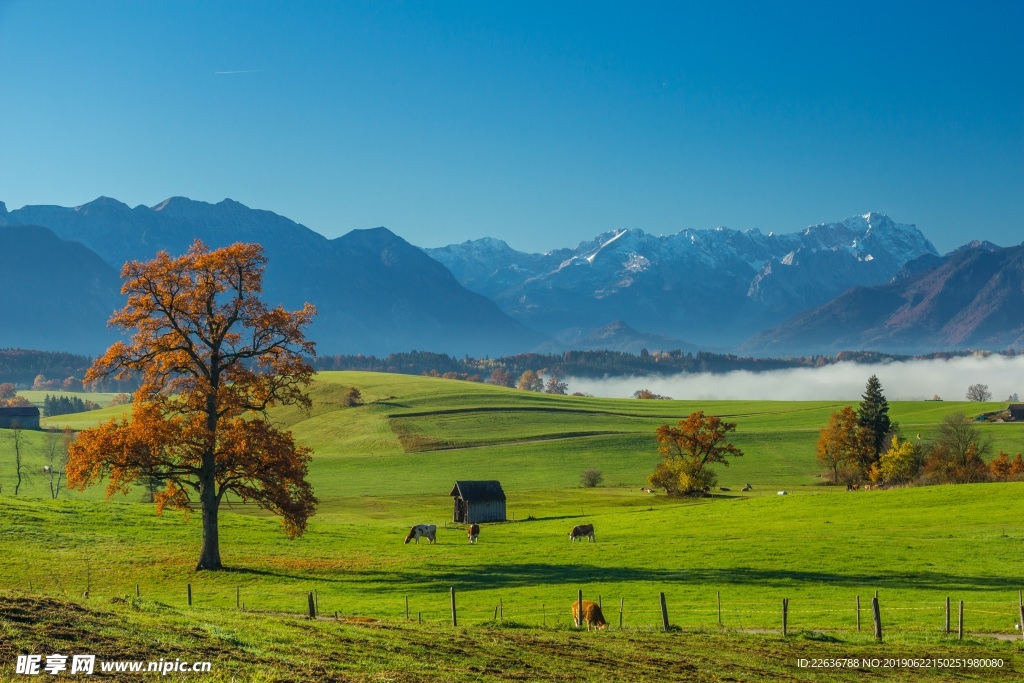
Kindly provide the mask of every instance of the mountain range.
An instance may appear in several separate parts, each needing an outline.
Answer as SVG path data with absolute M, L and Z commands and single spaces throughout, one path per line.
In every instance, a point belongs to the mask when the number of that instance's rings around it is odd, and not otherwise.
M 575 246 L 542 253 L 519 252 L 498 239 L 485 238 L 439 248 L 419 249 L 384 228 L 356 230 L 333 240 L 273 212 L 252 209 L 228 199 L 213 205 L 176 196 L 152 207 L 134 207 L 103 197 L 78 207 L 30 206 L 11 211 L 0 201 L 0 266 L 24 287 L 1 303 L 0 345 L 97 353 L 114 337 L 103 323 L 121 302 L 118 273 L 124 261 L 151 259 L 160 249 L 179 255 L 197 238 L 214 248 L 241 241 L 262 243 L 268 260 L 263 294 L 269 303 L 295 309 L 310 300 L 320 311 L 311 331 L 321 353 L 379 354 L 416 349 L 475 356 L 597 348 L 637 352 L 640 348 L 726 351 L 738 349 L 755 354 L 814 353 L 852 348 L 917 351 L 981 344 L 991 347 L 1020 344 L 1020 257 L 1011 249 L 978 243 L 942 257 L 915 226 L 896 223 L 876 212 L 783 234 L 716 228 L 656 236 L 637 229 L 612 230 Z
M 636 229 L 611 231 L 571 248 L 534 255 L 513 250 L 503 241 L 487 238 L 424 251 L 448 267 L 463 285 L 492 299 L 509 315 L 556 338 L 574 328 L 594 329 L 613 320 L 623 320 L 636 329 L 680 339 L 704 347 L 728 348 L 804 309 L 824 304 L 853 286 L 883 284 L 907 262 L 925 255 L 938 256 L 934 247 L 915 226 L 895 223 L 885 216 L 873 212 L 837 223 L 815 225 L 797 233 L 781 234 L 726 229 L 684 230 L 669 236 L 655 236 Z
M 356 230 L 333 240 L 269 211 L 253 210 L 229 199 L 213 204 L 175 197 L 153 207 L 132 207 L 105 197 L 79 207 L 29 206 L 11 212 L 0 202 L 0 234 L 8 241 L 31 225 L 36 233 L 43 229 L 64 242 L 63 251 L 87 249 L 116 273 L 126 260 L 149 260 L 160 250 L 181 254 L 198 238 L 213 249 L 241 241 L 261 243 L 268 259 L 264 282 L 264 297 L 269 303 L 296 310 L 309 300 L 319 309 L 310 333 L 325 353 L 384 353 L 414 349 L 441 350 L 451 353 L 514 353 L 541 344 L 546 338 L 505 315 L 492 301 L 461 286 L 446 268 L 385 228 Z M 2 332 L 0 346 L 14 345 L 15 340 L 44 338 L 47 343 L 34 343 L 33 348 L 95 353 L 104 347 L 95 345 L 96 330 L 102 331 L 110 314 L 122 302 L 118 278 L 103 291 L 90 292 L 90 324 L 80 321 L 79 330 L 90 330 L 84 335 L 69 329 L 67 334 L 49 337 L 50 316 L 65 316 L 79 304 L 71 286 L 67 302 L 27 292 L 17 305 L 33 312 L 22 326 L 26 333 Z M 32 284 L 50 276 L 56 262 L 34 256 L 22 265 L 36 274 L 22 281 Z M 76 280 L 93 277 L 91 270 L 79 272 L 73 259 L 60 261 L 61 277 Z
M 832 353 L 845 349 L 883 349 L 890 352 L 918 353 L 924 350 L 946 350 L 970 348 L 1001 349 L 1024 347 L 1024 245 L 1004 249 L 987 242 L 973 242 L 940 258 L 924 256 L 907 264 L 889 283 L 874 287 L 855 287 L 826 304 L 801 313 L 777 327 L 761 332 L 742 346 L 745 351 L 770 355 L 793 353 Z

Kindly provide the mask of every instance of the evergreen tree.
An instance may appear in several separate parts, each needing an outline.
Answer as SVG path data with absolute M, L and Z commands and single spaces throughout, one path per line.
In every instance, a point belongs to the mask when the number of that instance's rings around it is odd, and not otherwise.
M 869 379 L 858 410 L 859 424 L 870 433 L 871 441 L 873 448 L 873 460 L 877 462 L 880 454 L 883 450 L 885 438 L 893 427 L 888 415 L 889 405 L 882 392 L 882 387 L 876 375 L 872 375 Z

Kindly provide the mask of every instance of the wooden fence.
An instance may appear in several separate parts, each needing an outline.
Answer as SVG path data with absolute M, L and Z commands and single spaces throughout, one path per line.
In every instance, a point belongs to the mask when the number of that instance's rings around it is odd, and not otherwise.
M 691 600 L 672 604 L 664 591 L 645 600 L 614 598 L 605 606 L 602 595 L 585 594 L 582 588 L 557 603 L 538 602 L 507 604 L 500 596 L 493 605 L 481 606 L 479 598 L 470 606 L 461 606 L 454 585 L 447 592 L 444 608 L 439 605 L 439 595 L 406 595 L 394 610 L 384 609 L 371 613 L 349 614 L 339 605 L 321 605 L 317 589 L 294 594 L 295 614 L 311 618 L 351 618 L 449 623 L 453 625 L 513 623 L 518 626 L 549 628 L 586 628 L 586 623 L 573 619 L 570 607 L 591 599 L 600 606 L 608 628 L 633 629 L 683 630 L 721 628 L 753 632 L 778 632 L 785 637 L 795 628 L 804 631 L 845 631 L 860 632 L 869 619 L 875 641 L 883 641 L 885 615 L 913 613 L 913 629 L 955 634 L 958 639 L 964 638 L 971 613 L 1001 616 L 1024 638 L 1020 627 L 1024 622 L 1024 591 L 1018 591 L 1016 600 L 996 601 L 951 601 L 885 602 L 876 591 L 862 608 L 862 595 L 854 595 L 834 601 L 797 600 L 723 601 L 721 590 L 706 605 L 696 604 Z M 265 591 L 236 585 L 233 592 L 235 610 L 283 613 L 280 609 L 260 608 L 268 595 Z M 220 591 L 206 599 L 188 583 L 182 585 L 181 602 L 182 607 L 227 608 Z M 144 591 L 135 583 L 133 592 L 136 599 L 144 598 Z M 274 591 L 275 603 L 292 591 Z M 247 606 L 245 598 L 247 593 L 253 594 Z M 907 630 L 905 617 L 900 630 Z

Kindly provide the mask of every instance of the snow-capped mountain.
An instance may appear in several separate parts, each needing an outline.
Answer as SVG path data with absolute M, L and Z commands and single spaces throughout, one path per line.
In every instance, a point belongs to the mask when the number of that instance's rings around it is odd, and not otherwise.
M 424 251 L 448 267 L 463 285 L 496 301 L 510 316 L 553 335 L 568 328 L 597 328 L 613 320 L 623 320 L 634 328 L 706 345 L 728 346 L 764 327 L 776 324 L 798 310 L 823 304 L 853 286 L 882 284 L 892 278 L 906 262 L 926 254 L 937 255 L 935 248 L 914 225 L 897 224 L 882 214 L 871 213 L 836 223 L 822 223 L 791 234 L 763 233 L 757 229 L 738 231 L 725 228 L 681 231 L 669 236 L 656 236 L 637 229 L 612 230 L 574 247 L 536 255 L 517 251 L 498 239 L 487 238 Z

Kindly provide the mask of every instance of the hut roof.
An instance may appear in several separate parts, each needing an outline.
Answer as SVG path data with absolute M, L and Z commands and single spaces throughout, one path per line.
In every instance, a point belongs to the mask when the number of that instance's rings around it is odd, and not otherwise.
M 1007 410 L 1013 411 L 1017 411 L 1024 410 L 1024 403 L 1013 403 L 1009 405 Z
M 0 407 L 0 415 L 10 417 L 30 417 L 37 418 L 40 416 L 40 412 L 38 408 L 34 406 L 29 407 Z
M 485 481 L 456 481 L 455 485 L 450 494 L 452 497 L 460 497 L 464 500 L 471 501 L 475 501 L 498 500 L 505 501 L 506 497 L 499 481 L 493 480 Z

